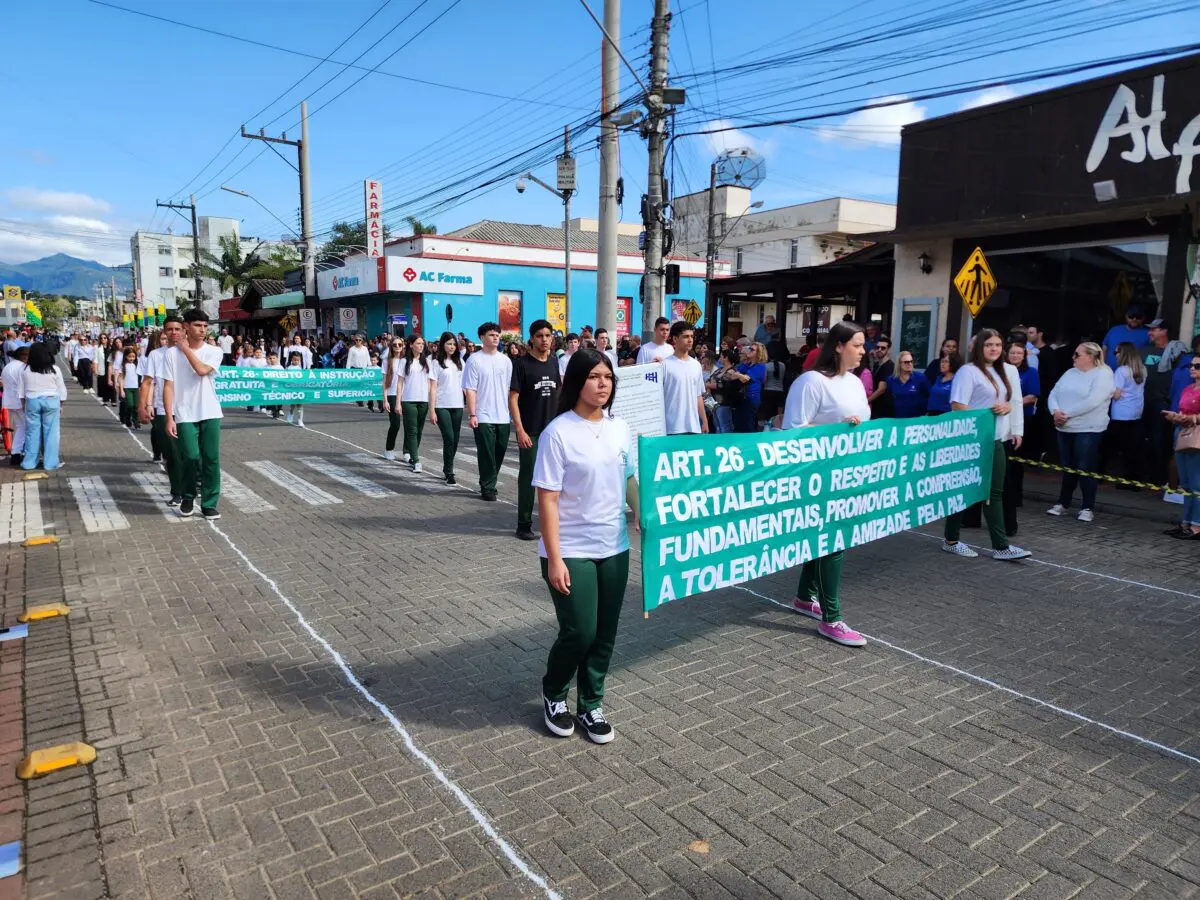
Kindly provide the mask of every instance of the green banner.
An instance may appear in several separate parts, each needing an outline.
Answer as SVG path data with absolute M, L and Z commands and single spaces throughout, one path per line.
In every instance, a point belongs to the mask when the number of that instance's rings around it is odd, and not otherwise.
M 356 369 L 279 369 L 221 366 L 216 377 L 217 395 L 222 406 L 259 406 L 326 403 L 381 399 L 383 374 L 378 368 Z
M 640 437 L 638 459 L 641 508 L 643 606 L 647 612 L 670 600 L 731 586 L 793 568 L 805 562 L 941 519 L 986 498 L 990 484 L 995 414 L 986 409 L 918 419 L 884 419 L 853 427 L 842 424 L 743 435 Z

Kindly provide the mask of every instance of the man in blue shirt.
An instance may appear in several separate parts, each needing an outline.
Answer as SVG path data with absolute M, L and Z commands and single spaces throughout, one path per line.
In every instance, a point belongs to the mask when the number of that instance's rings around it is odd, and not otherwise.
M 1115 370 L 1117 366 L 1116 351 L 1118 345 L 1123 342 L 1131 342 L 1140 350 L 1149 343 L 1149 331 L 1144 325 L 1145 315 L 1141 308 L 1131 305 L 1127 310 L 1125 316 L 1125 323 L 1113 326 L 1107 333 L 1103 342 L 1106 360 L 1109 367 Z

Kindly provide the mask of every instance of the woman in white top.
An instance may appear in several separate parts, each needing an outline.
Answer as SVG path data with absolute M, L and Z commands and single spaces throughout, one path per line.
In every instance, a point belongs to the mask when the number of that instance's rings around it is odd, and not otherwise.
M 441 434 L 443 446 L 443 473 L 447 484 L 456 484 L 454 465 L 459 439 L 465 402 L 462 386 L 462 359 L 458 352 L 457 342 L 453 333 L 445 330 L 439 339 L 437 350 L 431 365 L 432 370 L 429 399 L 431 424 L 436 424 Z
M 1142 439 L 1141 419 L 1144 411 L 1144 396 L 1147 371 L 1137 348 L 1132 342 L 1120 342 L 1116 351 L 1118 366 L 1114 373 L 1114 391 L 1112 397 L 1109 428 L 1107 433 L 1112 445 L 1112 455 L 1124 455 L 1125 477 L 1131 480 L 1140 480 L 1141 471 L 1139 447 Z M 1118 490 L 1125 486 L 1117 485 Z
M 1024 434 L 1024 416 L 1019 373 L 1013 365 L 1003 361 L 1004 345 L 1000 333 L 993 329 L 983 328 L 976 335 L 970 348 L 970 360 L 955 374 L 951 387 L 951 411 L 990 409 L 996 416 L 992 447 L 992 467 L 988 499 L 984 504 L 983 510 L 995 559 L 1009 561 L 1032 556 L 1030 552 L 1009 543 L 1005 527 L 1003 508 L 1003 491 L 1007 466 L 1005 442 L 1011 441 L 1014 451 L 1020 449 Z M 959 512 L 946 517 L 943 550 L 965 558 L 976 558 L 979 554 L 960 541 L 963 514 Z
M 108 335 L 103 333 L 99 338 L 96 347 L 96 356 L 93 368 L 93 373 L 95 377 L 96 395 L 103 405 L 108 405 L 110 397 L 115 395 L 109 357 L 111 350 Z
M 871 411 L 862 383 L 854 371 L 860 364 L 865 351 L 865 337 L 862 327 L 852 322 L 840 321 L 831 328 L 812 369 L 798 378 L 789 389 L 780 423 L 783 429 L 844 423 L 852 427 L 870 419 Z M 847 625 L 840 610 L 839 592 L 844 553 L 839 551 L 803 564 L 793 608 L 801 614 L 819 620 L 817 631 L 829 640 L 847 646 L 864 646 L 867 640 Z
M 405 361 L 406 341 L 399 336 L 392 339 L 388 353 L 379 366 L 384 373 L 382 407 L 389 416 L 389 426 L 386 438 L 384 457 L 389 461 L 395 459 L 395 447 L 404 425 L 400 399 L 400 389 L 402 378 L 402 368 Z M 401 437 L 401 449 L 404 450 L 404 441 Z M 406 456 L 403 461 L 408 461 Z
M 61 407 L 68 395 L 61 371 L 53 362 L 53 357 L 47 344 L 40 342 L 30 345 L 26 368 L 22 372 L 17 393 L 22 401 L 26 424 L 26 432 L 22 469 L 35 470 L 42 455 L 44 470 L 51 471 L 63 467 L 59 457 Z
M 602 744 L 612 741 L 615 735 L 602 710 L 606 681 L 629 573 L 629 548 L 625 512 L 626 500 L 632 509 L 635 523 L 639 520 L 639 502 L 633 462 L 631 431 L 626 423 L 610 414 L 616 391 L 616 377 L 609 358 L 592 348 L 577 349 L 567 366 L 559 395 L 558 414 L 539 435 L 532 483 L 537 489 L 542 536 L 539 547 L 542 574 L 550 589 L 559 626 L 558 636 L 550 651 L 542 684 L 544 722 L 552 734 L 563 737 L 573 734 L 575 725 L 569 714 L 567 701 L 572 680 L 577 680 L 577 721 L 591 741 Z
M 1074 365 L 1059 378 L 1049 396 L 1047 404 L 1057 430 L 1060 464 L 1065 468 L 1093 472 L 1097 471 L 1101 441 L 1109 423 L 1109 405 L 1115 389 L 1112 370 L 1105 364 L 1101 347 L 1095 343 L 1085 342 L 1078 345 L 1073 356 Z M 1050 515 L 1061 516 L 1070 508 L 1076 485 L 1081 486 L 1082 506 L 1078 521 L 1093 522 L 1097 487 L 1096 478 L 1063 472 L 1058 502 L 1047 511 Z
M 414 335 L 408 343 L 402 368 L 401 404 L 404 422 L 404 460 L 411 463 L 413 473 L 423 469 L 419 459 L 419 448 L 426 419 L 429 411 L 430 379 L 431 372 L 424 339 L 419 335 Z
M 75 350 L 75 367 L 77 375 L 77 379 L 85 394 L 94 393 L 94 364 L 96 349 L 90 338 L 86 335 L 81 338 L 80 346 Z

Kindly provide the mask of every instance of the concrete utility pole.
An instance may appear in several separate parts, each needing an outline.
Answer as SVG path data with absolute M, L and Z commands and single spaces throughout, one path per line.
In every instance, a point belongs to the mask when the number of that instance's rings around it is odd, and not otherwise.
M 651 79 L 646 101 L 648 115 L 645 127 L 649 159 L 647 193 L 643 206 L 643 220 L 646 233 L 642 317 L 642 338 L 647 341 L 652 337 L 655 319 L 664 314 L 664 271 L 663 266 L 665 227 L 664 173 L 666 142 L 666 107 L 663 96 L 667 86 L 668 54 L 668 35 L 670 24 L 669 0 L 655 0 L 655 14 L 652 22 L 651 49 Z
M 715 220 L 715 195 L 717 171 L 716 162 L 710 166 L 710 182 L 707 201 L 706 240 L 706 288 L 711 284 L 715 273 L 716 247 Z
M 564 166 L 560 166 L 560 171 L 556 182 L 564 204 L 564 294 L 565 320 L 564 324 L 569 334 L 570 328 L 571 285 L 571 269 L 570 198 L 575 189 L 575 171 L 570 149 L 570 128 L 569 124 L 564 127 L 564 150 L 561 158 L 564 162 L 565 168 L 569 169 L 569 185 L 565 179 Z
M 620 102 L 619 49 L 614 42 L 620 39 L 620 0 L 605 0 L 603 16 L 602 59 L 602 78 L 600 158 L 599 221 L 596 303 L 596 327 L 607 327 L 615 336 L 617 305 L 618 210 L 617 197 L 617 184 L 620 169 L 619 158 L 618 127 L 612 118 Z
M 156 200 L 156 206 L 178 210 L 190 209 L 191 217 L 193 252 L 194 257 L 193 266 L 193 273 L 195 282 L 196 298 L 196 304 L 197 308 L 203 309 L 203 303 L 202 276 L 200 272 L 201 261 L 200 257 L 195 194 L 189 196 L 189 204 L 163 203 Z
M 113 315 L 116 317 L 116 308 L 118 304 L 115 283 L 115 275 L 110 276 L 110 283 L 112 298 Z
M 257 135 L 247 133 L 243 124 L 240 135 L 247 139 L 259 140 L 269 143 L 283 144 L 296 147 L 298 164 L 294 167 L 299 175 L 300 189 L 301 237 L 305 275 L 305 289 L 306 305 L 316 306 L 315 251 L 313 240 L 311 213 L 311 191 L 308 146 L 308 122 L 307 101 L 301 101 L 301 140 L 289 140 L 284 131 L 279 138 L 266 136 L 262 128 Z

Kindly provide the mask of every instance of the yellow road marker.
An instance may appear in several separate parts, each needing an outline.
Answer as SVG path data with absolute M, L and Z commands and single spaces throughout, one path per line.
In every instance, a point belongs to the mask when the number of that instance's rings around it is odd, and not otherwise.
M 61 616 L 69 615 L 70 609 L 65 603 L 57 602 L 28 608 L 18 616 L 18 622 L 23 623 Z
M 58 770 L 78 765 L 87 765 L 94 761 L 97 755 L 95 748 L 83 742 L 73 742 L 66 744 L 36 750 L 28 755 L 18 764 L 17 771 L 18 778 L 25 780 L 42 776 Z
M 59 543 L 59 537 L 52 535 L 47 535 L 30 538 L 24 541 L 22 547 L 30 547 L 55 544 Z
M 43 472 L 27 473 L 23 477 L 23 481 L 30 481 L 43 480 L 48 478 L 47 473 Z

